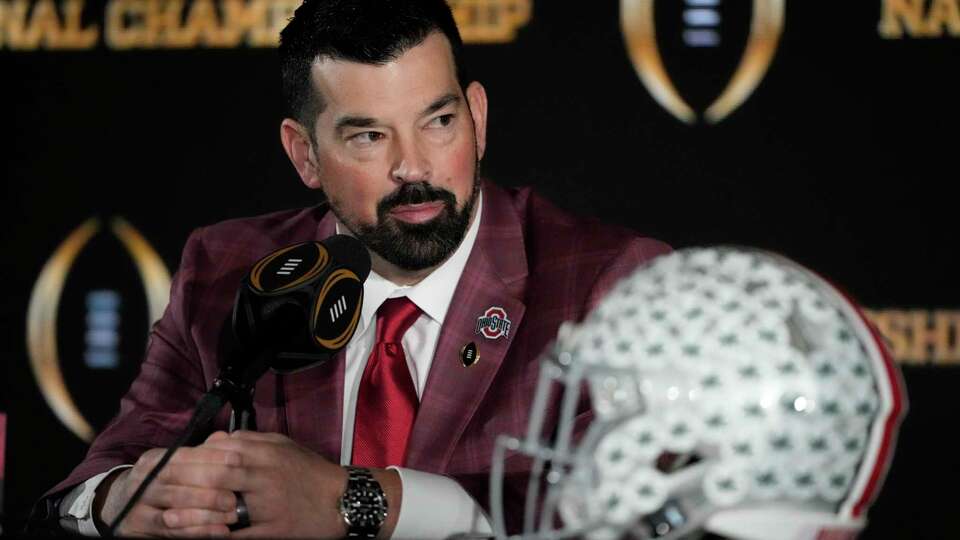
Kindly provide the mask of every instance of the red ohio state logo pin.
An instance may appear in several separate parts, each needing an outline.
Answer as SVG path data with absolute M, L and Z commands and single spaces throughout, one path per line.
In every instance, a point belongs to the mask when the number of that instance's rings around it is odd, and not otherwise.
M 476 327 L 476 333 L 481 335 L 488 339 L 497 339 L 503 336 L 509 337 L 511 323 L 505 311 L 502 307 L 494 306 L 487 309 L 482 316 L 478 317 Z

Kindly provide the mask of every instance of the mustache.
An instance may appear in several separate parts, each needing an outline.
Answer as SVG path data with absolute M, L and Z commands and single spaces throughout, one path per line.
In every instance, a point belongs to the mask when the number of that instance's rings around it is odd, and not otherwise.
M 449 206 L 454 208 L 456 201 L 454 194 L 445 189 L 434 187 L 425 182 L 417 183 L 405 183 L 398 190 L 381 200 L 378 204 L 378 214 L 382 215 L 399 206 L 439 201 L 445 202 Z

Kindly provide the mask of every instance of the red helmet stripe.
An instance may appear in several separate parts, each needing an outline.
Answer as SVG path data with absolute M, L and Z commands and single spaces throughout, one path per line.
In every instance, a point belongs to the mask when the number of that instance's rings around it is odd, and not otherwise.
M 892 357 L 879 332 L 876 328 L 863 314 L 860 309 L 856 308 L 862 319 L 867 325 L 881 352 L 886 372 L 886 380 L 889 381 L 892 400 L 892 407 L 885 421 L 883 439 L 872 471 L 865 488 L 853 508 L 852 515 L 858 518 L 875 497 L 891 463 L 899 426 L 906 410 L 906 395 L 899 370 L 895 367 Z

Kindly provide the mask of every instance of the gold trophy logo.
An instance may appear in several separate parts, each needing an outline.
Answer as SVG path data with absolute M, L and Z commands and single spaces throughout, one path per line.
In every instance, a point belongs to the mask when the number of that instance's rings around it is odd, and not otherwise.
M 746 101 L 762 80 L 775 54 L 784 23 L 785 0 L 753 0 L 750 34 L 743 54 L 734 74 L 724 89 L 702 113 L 703 120 L 711 124 L 720 122 Z M 690 124 L 697 122 L 698 114 L 684 99 L 677 90 L 664 65 L 657 42 L 655 18 L 655 0 L 621 0 L 621 26 L 630 58 L 640 79 L 655 100 L 667 111 L 681 121 Z M 716 10 L 721 0 L 687 0 L 689 18 L 695 23 L 710 24 L 711 20 L 720 20 Z M 710 36 L 701 32 L 700 36 Z
M 80 411 L 69 392 L 61 368 L 57 343 L 57 316 L 65 283 L 75 260 L 87 244 L 102 228 L 98 218 L 90 218 L 70 233 L 54 252 L 41 271 L 31 295 L 27 316 L 27 342 L 31 368 L 44 398 L 56 416 L 68 429 L 84 441 L 91 442 L 95 434 L 94 429 Z M 146 294 L 148 319 L 151 323 L 160 318 L 167 304 L 171 280 L 169 272 L 159 256 L 144 237 L 124 219 L 118 217 L 111 220 L 110 231 L 123 245 L 135 264 Z

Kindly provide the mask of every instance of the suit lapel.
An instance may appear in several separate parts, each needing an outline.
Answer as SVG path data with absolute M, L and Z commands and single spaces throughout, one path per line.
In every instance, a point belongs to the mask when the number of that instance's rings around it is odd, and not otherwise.
M 521 224 L 507 195 L 495 186 L 484 186 L 483 212 L 479 233 L 448 310 L 423 393 L 407 450 L 406 467 L 432 472 L 443 472 L 460 437 L 478 408 L 512 343 L 524 316 L 525 306 L 521 300 L 527 271 Z M 509 331 L 491 340 L 476 332 L 478 319 L 491 307 L 500 307 L 510 322 Z M 464 367 L 461 361 L 461 348 L 472 342 L 476 344 L 480 359 L 471 367 Z

